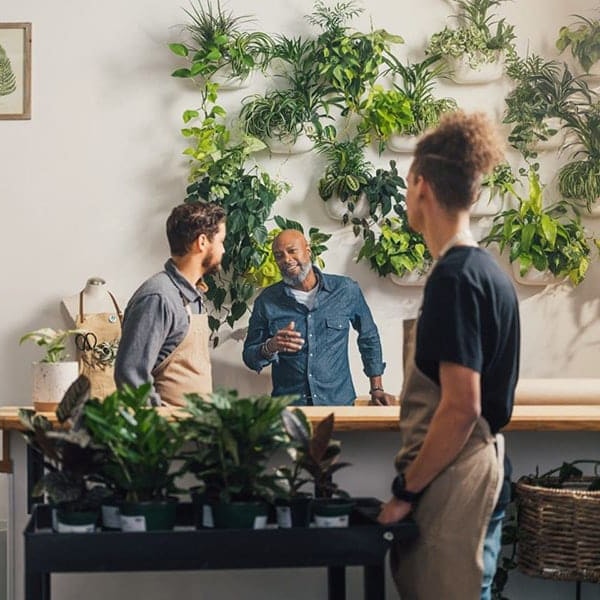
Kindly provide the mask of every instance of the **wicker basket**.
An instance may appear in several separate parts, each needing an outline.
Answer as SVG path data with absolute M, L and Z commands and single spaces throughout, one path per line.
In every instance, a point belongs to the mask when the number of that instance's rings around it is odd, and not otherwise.
M 516 494 L 518 509 L 518 542 L 517 561 L 519 570 L 529 575 L 559 580 L 600 582 L 600 491 L 587 491 L 578 486 L 557 488 L 533 486 L 525 477 L 516 483 Z M 581 482 L 589 483 L 593 477 L 582 477 Z M 552 484 L 554 479 L 547 480 Z

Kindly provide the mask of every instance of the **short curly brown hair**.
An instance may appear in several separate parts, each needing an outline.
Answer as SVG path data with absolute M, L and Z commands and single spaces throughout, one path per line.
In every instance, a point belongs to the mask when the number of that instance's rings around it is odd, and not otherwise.
M 166 227 L 167 236 L 172 256 L 182 256 L 186 254 L 195 240 L 202 234 L 206 235 L 208 239 L 212 240 L 222 222 L 225 222 L 226 216 L 225 210 L 220 205 L 209 202 L 193 202 L 179 205 L 174 208 L 167 220 Z
M 412 175 L 423 177 L 431 186 L 439 203 L 450 211 L 468 209 L 477 198 L 483 174 L 490 173 L 503 158 L 504 144 L 496 128 L 483 113 L 466 114 L 461 110 L 444 115 L 436 128 L 425 134 L 417 144 L 411 169 Z

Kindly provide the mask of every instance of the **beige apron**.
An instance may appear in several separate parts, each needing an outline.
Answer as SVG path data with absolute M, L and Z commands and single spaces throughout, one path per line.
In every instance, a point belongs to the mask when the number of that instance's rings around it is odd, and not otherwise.
M 392 573 L 402 600 L 476 600 L 480 599 L 483 570 L 483 545 L 487 527 L 501 488 L 503 459 L 499 458 L 493 436 L 485 419 L 480 416 L 471 435 L 455 460 L 431 482 L 413 512 L 414 518 L 419 527 L 419 537 L 409 547 L 397 546 L 392 549 L 391 558 Z M 404 471 L 416 456 L 423 442 L 433 415 L 440 401 L 440 388 L 417 368 L 414 360 L 416 329 L 414 325 L 407 345 L 406 370 L 401 397 L 400 427 L 403 445 L 396 458 L 396 466 L 399 472 Z
M 113 294 L 108 292 L 115 309 L 115 313 L 95 313 L 85 314 L 84 309 L 84 292 L 82 291 L 79 297 L 79 313 L 75 322 L 76 328 L 91 334 L 96 337 L 86 336 L 85 340 L 93 340 L 92 344 L 85 342 L 83 349 L 78 348 L 79 374 L 84 374 L 89 378 L 91 385 L 91 396 L 102 398 L 114 392 L 116 388 L 114 380 L 114 365 L 118 344 L 121 336 L 122 312 Z
M 207 314 L 192 314 L 188 306 L 186 306 L 190 319 L 190 324 L 187 334 L 179 345 L 152 372 L 155 388 L 163 403 L 179 406 L 185 406 L 184 394 L 189 393 L 207 394 L 212 392 L 212 374 L 209 350 L 209 341 L 210 333 Z

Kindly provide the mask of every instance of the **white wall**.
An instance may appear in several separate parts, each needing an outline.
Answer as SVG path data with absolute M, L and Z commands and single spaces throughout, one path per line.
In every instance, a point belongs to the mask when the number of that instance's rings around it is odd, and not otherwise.
M 66 326 L 59 311 L 60 298 L 77 293 L 91 275 L 104 277 L 118 296 L 126 299 L 145 278 L 161 268 L 168 252 L 163 227 L 170 209 L 184 199 L 187 166 L 181 154 L 184 144 L 179 134 L 181 113 L 199 102 L 189 83 L 171 78 L 169 73 L 180 64 L 165 45 L 178 39 L 178 24 L 184 23 L 186 1 L 148 3 L 142 0 L 52 0 L 22 0 L 2 3 L 1 21 L 31 21 L 33 25 L 32 117 L 31 121 L 0 121 L 0 200 L 5 208 L 0 243 L 5 265 L 2 290 L 3 317 L 0 321 L 0 378 L 4 383 L 2 405 L 30 404 L 29 362 L 38 358 L 37 347 L 16 345 L 22 332 L 43 326 Z M 523 325 L 522 375 L 526 377 L 596 377 L 600 335 L 599 266 L 596 260 L 586 281 L 575 290 L 568 286 L 538 290 L 519 288 Z M 349 274 L 360 282 L 380 328 L 388 369 L 383 380 L 390 391 L 398 391 L 401 384 L 401 320 L 415 314 L 421 291 L 399 288 L 379 278 L 364 264 L 355 265 L 356 244 L 351 234 L 326 217 L 315 187 L 320 173 L 318 161 L 311 155 L 264 163 L 270 171 L 293 183 L 292 191 L 277 204 L 277 212 L 334 233 L 325 258 L 328 271 Z M 428 35 L 442 28 L 452 4 L 441 0 L 393 2 L 373 0 L 356 26 L 364 30 L 372 23 L 405 37 L 407 45 L 398 47 L 399 56 L 419 57 Z M 519 51 L 528 49 L 554 57 L 553 43 L 559 28 L 574 13 L 590 15 L 596 3 L 590 0 L 516 0 L 503 6 L 501 12 L 517 27 Z M 259 29 L 292 35 L 311 31 L 302 17 L 312 9 L 311 0 L 258 0 L 250 4 L 241 0 L 231 0 L 226 6 L 239 14 L 254 13 Z M 241 342 L 229 339 L 214 354 L 216 384 L 235 386 L 242 392 L 269 390 L 268 374 L 258 377 L 241 366 Z M 443 87 L 467 109 L 481 108 L 497 115 L 502 111 L 505 83 L 476 88 Z M 354 349 L 351 356 L 358 393 L 366 393 L 367 385 Z M 249 89 L 221 96 L 224 105 L 233 111 Z M 70 583 L 61 587 L 60 599 L 81 597 Z M 549 183 L 558 161 L 550 158 L 541 171 Z M 376 164 L 386 165 L 392 155 L 371 155 Z M 259 590 L 260 576 L 247 574 Z M 407 169 L 409 159 L 402 158 L 399 167 Z

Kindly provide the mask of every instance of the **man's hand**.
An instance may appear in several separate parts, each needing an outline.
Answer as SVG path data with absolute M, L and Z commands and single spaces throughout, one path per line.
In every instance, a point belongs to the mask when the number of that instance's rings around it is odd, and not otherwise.
M 371 392 L 370 396 L 369 405 L 382 406 L 390 405 L 394 405 L 398 404 L 397 398 L 395 396 L 384 391 L 379 390 Z
M 412 509 L 412 505 L 409 503 L 393 497 L 386 503 L 382 504 L 380 513 L 377 519 L 379 523 L 386 525 L 395 523 L 403 519 L 408 516 Z
M 285 328 L 279 330 L 268 342 L 268 351 L 273 353 L 278 352 L 297 352 L 304 346 L 304 340 L 299 332 L 295 330 L 295 322 L 291 321 Z

